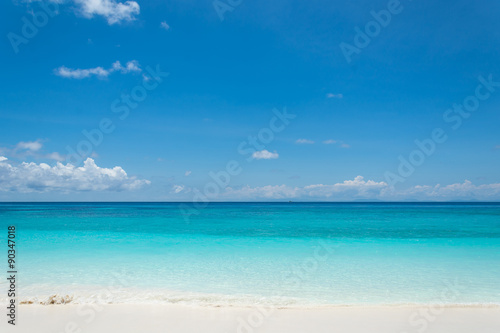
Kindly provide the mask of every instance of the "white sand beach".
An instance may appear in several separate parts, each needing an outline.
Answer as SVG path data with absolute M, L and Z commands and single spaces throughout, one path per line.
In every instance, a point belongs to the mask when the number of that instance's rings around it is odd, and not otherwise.
M 424 307 L 405 306 L 361 307 L 336 307 L 309 309 L 269 309 L 222 307 L 199 307 L 180 305 L 129 305 L 125 304 L 99 305 L 73 305 L 21 305 L 18 311 L 16 327 L 7 324 L 7 319 L 2 319 L 1 332 L 49 332 L 53 333 L 112 332 L 126 333 L 131 332 L 181 332 L 192 333 L 196 332 L 217 333 L 285 332 L 289 333 L 300 332 L 399 333 L 468 333 L 472 332 L 491 333 L 500 333 L 500 307 L 450 307 L 442 308 L 434 306 Z

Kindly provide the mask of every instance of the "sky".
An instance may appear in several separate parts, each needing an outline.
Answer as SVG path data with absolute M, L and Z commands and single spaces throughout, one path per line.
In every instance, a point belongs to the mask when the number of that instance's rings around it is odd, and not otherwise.
M 494 1 L 331 1 L 191 0 L 173 1 L 147 0 L 126 1 L 110 0 L 2 1 L 0 72 L 0 201 L 373 201 L 500 201 L 500 138 L 498 130 L 500 119 L 500 2 Z

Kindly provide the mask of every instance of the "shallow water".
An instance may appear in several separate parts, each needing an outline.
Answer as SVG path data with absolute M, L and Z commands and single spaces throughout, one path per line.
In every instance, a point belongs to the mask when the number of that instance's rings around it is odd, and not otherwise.
M 254 303 L 287 306 L 432 303 L 461 304 L 500 304 L 500 204 L 399 204 L 261 203 L 215 203 L 201 209 L 174 203 L 1 203 L 0 208 L 1 246 L 6 253 L 7 225 L 16 225 L 19 300 L 46 303 L 68 301 L 77 303 L 103 301 L 111 303 L 170 302 L 205 304 L 250 305 Z M 7 286 L 3 279 L 0 286 L 5 290 Z

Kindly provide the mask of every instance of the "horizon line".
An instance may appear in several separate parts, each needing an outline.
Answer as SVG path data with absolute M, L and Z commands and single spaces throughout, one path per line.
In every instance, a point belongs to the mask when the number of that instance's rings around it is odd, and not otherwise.
M 413 203 L 416 204 L 449 204 L 453 203 L 458 204 L 500 204 L 500 201 L 295 201 L 290 200 L 286 201 L 216 201 L 202 202 L 206 204 L 229 203 L 314 203 L 337 204 L 392 204 L 396 203 L 409 204 Z M 201 202 L 185 201 L 0 201 L 0 204 L 30 203 L 160 203 L 183 204 L 201 204 Z

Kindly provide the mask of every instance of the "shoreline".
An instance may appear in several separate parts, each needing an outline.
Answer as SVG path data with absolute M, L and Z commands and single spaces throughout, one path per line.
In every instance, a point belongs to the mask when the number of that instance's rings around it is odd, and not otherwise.
M 377 304 L 373 303 L 327 304 L 311 304 L 313 305 L 300 304 L 282 305 L 261 303 L 249 304 L 241 304 L 201 303 L 178 301 L 180 302 L 118 302 L 114 303 L 110 302 L 75 302 L 71 301 L 65 302 L 44 302 L 23 301 L 16 303 L 20 306 L 27 307 L 33 306 L 48 307 L 53 306 L 57 307 L 72 306 L 86 306 L 90 305 L 109 306 L 180 306 L 190 308 L 210 309 L 215 308 L 249 309 L 256 308 L 264 308 L 282 310 L 320 310 L 352 308 L 385 308 L 390 309 L 397 308 L 415 308 L 438 307 L 446 309 L 461 309 L 465 308 L 478 309 L 488 308 L 496 309 L 500 309 L 500 303 L 440 303 L 436 302 L 422 303 L 381 303 Z
M 3 320 L 0 326 L 4 332 L 93 332 L 97 333 L 110 331 L 123 333 L 134 332 L 224 332 L 246 333 L 257 332 L 329 332 L 333 331 L 359 333 L 363 332 L 384 333 L 438 332 L 463 333 L 476 332 L 491 333 L 500 331 L 500 306 L 492 307 L 453 307 L 435 308 L 431 305 L 425 306 L 360 306 L 305 309 L 283 309 L 263 307 L 253 307 L 249 308 L 220 306 L 214 307 L 173 304 L 143 305 L 133 304 L 108 304 L 104 305 L 94 304 L 67 304 L 50 306 L 38 305 L 19 305 L 16 326 L 9 325 Z

